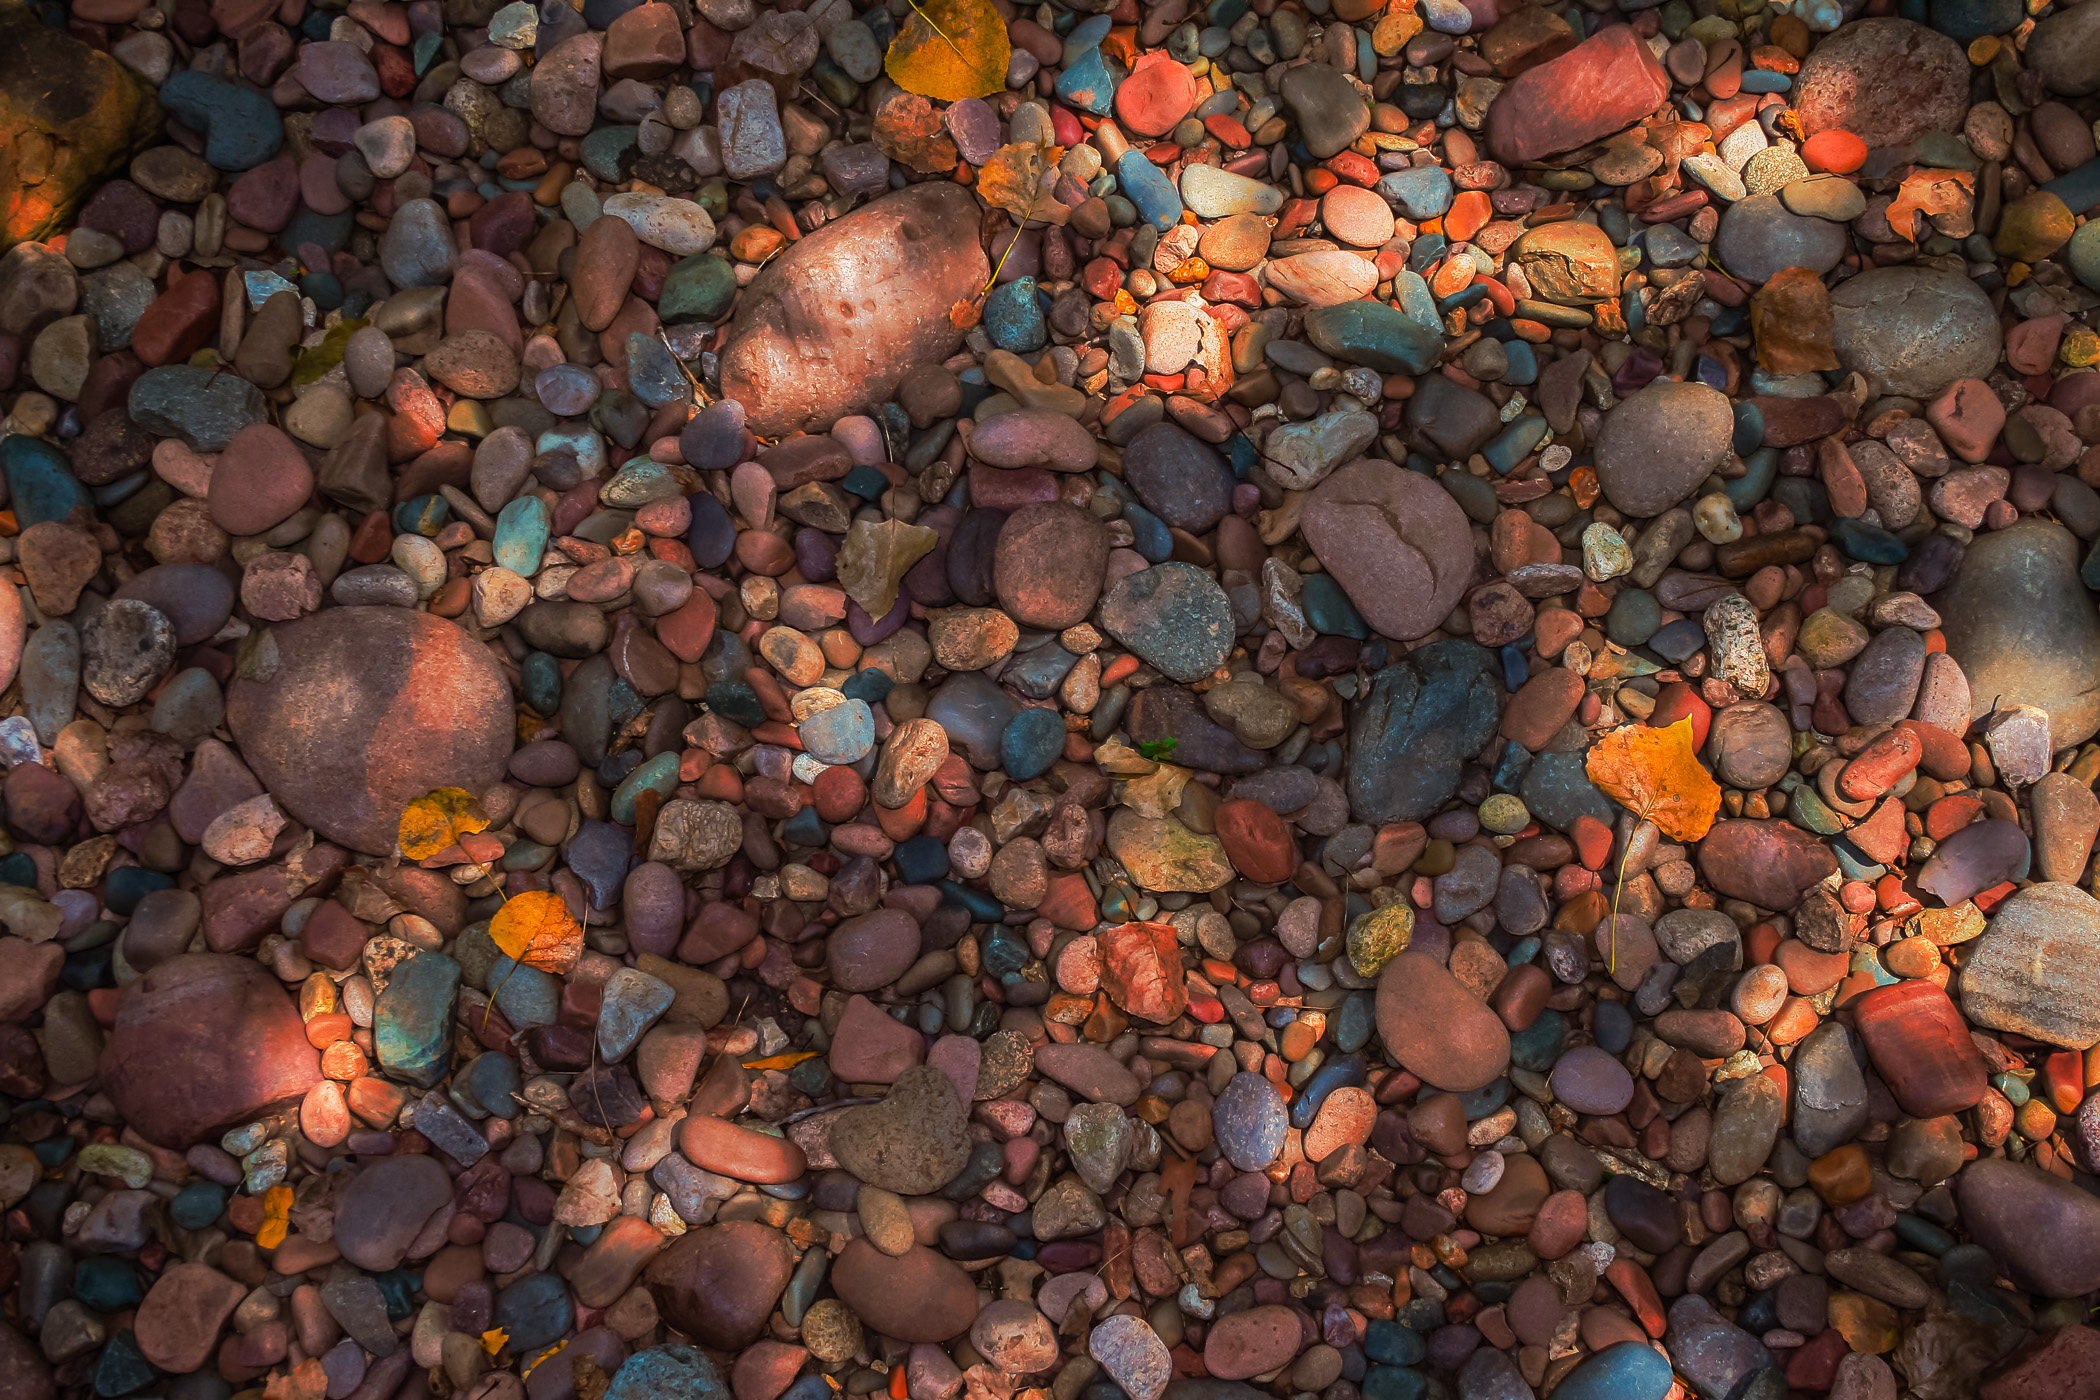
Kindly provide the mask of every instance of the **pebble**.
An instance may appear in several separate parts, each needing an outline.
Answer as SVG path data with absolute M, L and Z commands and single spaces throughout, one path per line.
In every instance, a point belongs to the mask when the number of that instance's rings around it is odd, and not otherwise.
M 2092 304 L 2092 27 L 2084 9 L 1946 2 L 1850 19 L 1838 6 L 1572 21 L 1546 9 L 1294 7 L 968 20 L 953 38 L 1004 40 L 970 93 L 886 71 L 887 10 L 606 4 L 451 13 L 359 1 L 322 18 L 83 0 L 74 30 L 5 21 L 82 102 L 0 84 L 15 148 L 57 151 L 8 220 L 0 274 L 0 440 L 17 588 L 0 591 L 7 876 L 0 878 L 0 1203 L 18 1213 L 19 1306 L 0 1333 L 0 1390 L 364 1396 L 441 1369 L 447 1390 L 726 1400 L 1022 1387 L 1189 1399 L 1574 1395 L 1896 1393 L 1889 1360 L 1948 1352 L 1950 1393 L 2040 1393 L 2083 1371 L 2065 1299 L 2093 1292 L 2084 1008 L 2093 834 Z M 1682 719 L 1721 797 L 1716 818 L 1644 828 L 1588 772 L 1598 738 Z M 481 806 L 423 858 L 397 851 L 409 802 L 454 787 Z M 1889 200 L 1911 171 L 1959 172 L 1904 241 Z M 521 964 L 496 945 L 524 894 L 550 896 L 543 944 Z M 1942 1345 L 1980 1316 L 1992 1347 Z

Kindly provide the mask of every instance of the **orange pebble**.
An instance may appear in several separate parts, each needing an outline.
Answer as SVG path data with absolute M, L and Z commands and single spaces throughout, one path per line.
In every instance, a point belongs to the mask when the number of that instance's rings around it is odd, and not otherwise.
M 1306 173 L 1305 186 L 1308 193 L 1316 195 L 1325 193 L 1333 188 L 1339 183 L 1339 179 L 1332 171 L 1317 168 Z
M 1859 169 L 1866 162 L 1868 147 L 1864 141 L 1852 133 L 1841 130 L 1828 130 L 1811 137 L 1802 147 L 1799 154 L 1813 172 L 1847 174 Z

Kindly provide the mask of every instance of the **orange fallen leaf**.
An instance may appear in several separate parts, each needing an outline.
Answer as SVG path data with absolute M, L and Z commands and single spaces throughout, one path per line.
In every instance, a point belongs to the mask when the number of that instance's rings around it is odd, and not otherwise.
M 966 330 L 975 326 L 981 321 L 981 308 L 968 300 L 958 300 L 950 308 L 948 316 L 952 326 L 959 330 Z
M 402 812 L 398 832 L 398 840 L 404 856 L 411 860 L 424 860 L 460 843 L 462 836 L 485 831 L 491 822 L 473 793 L 458 787 L 444 787 L 412 800 Z
M 1886 210 L 1885 217 L 1892 230 L 1908 242 L 1920 242 L 1915 218 L 1921 213 L 1934 221 L 1935 229 L 1954 238 L 1965 237 L 1974 232 L 1973 213 L 1974 174 L 1964 171 L 1918 170 L 1903 180 L 1897 196 Z
M 267 1250 L 274 1249 L 283 1244 L 288 1235 L 289 1211 L 293 1201 L 293 1191 L 289 1186 L 279 1185 L 268 1189 L 264 1196 L 264 1221 L 256 1236 L 256 1247 Z
M 482 1332 L 480 1336 L 480 1344 L 486 1353 L 493 1356 L 500 1352 L 509 1340 L 509 1333 L 504 1329 L 499 1327 Z
M 1041 188 L 1045 172 L 1053 168 L 1063 153 L 1063 148 L 1023 141 L 1000 147 L 978 172 L 978 192 L 989 204 L 1006 211 L 1024 223 L 1030 220 L 1063 226 L 1069 216 L 1069 210 Z
M 816 1057 L 817 1051 L 795 1051 L 743 1062 L 741 1067 L 747 1070 L 789 1070 L 805 1061 Z
M 1006 24 L 990 0 L 911 0 L 911 12 L 889 46 L 884 67 L 890 79 L 905 91 L 939 101 L 952 102 L 1004 92 L 1012 48 Z
M 1110 927 L 1099 935 L 1100 985 L 1116 1005 L 1132 1017 L 1162 1025 L 1172 1021 L 1188 1008 L 1187 980 L 1174 927 L 1161 922 L 1132 922 Z
M 582 932 L 560 896 L 550 891 L 528 891 L 507 901 L 490 922 L 489 934 L 500 950 L 514 961 L 562 976 L 574 969 L 582 949 Z
M 1619 804 L 1653 822 L 1660 830 L 1677 841 L 1697 841 L 1705 836 L 1718 814 L 1722 789 L 1695 755 L 1692 723 L 1688 717 L 1661 729 L 1629 724 L 1604 736 L 1590 748 L 1586 766 L 1591 781 Z

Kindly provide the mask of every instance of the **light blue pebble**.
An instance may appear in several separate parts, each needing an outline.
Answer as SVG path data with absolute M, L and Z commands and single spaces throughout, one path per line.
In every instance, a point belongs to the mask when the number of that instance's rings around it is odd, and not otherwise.
M 675 998 L 674 990 L 664 981 L 633 968 L 620 968 L 609 977 L 604 985 L 597 1035 L 601 1054 L 608 1063 L 622 1059 L 632 1050 L 645 1031 L 670 1008 Z
M 1424 166 L 1388 174 L 1378 181 L 1376 191 L 1406 217 L 1418 221 L 1440 217 L 1450 209 L 1454 199 L 1454 188 L 1448 172 L 1437 166 Z
M 551 532 L 551 515 L 544 501 L 528 494 L 513 501 L 501 509 L 491 552 L 497 565 L 527 578 L 537 575 Z
M 1178 192 L 1163 171 L 1137 150 L 1123 152 L 1116 165 L 1119 187 L 1134 205 L 1139 216 L 1163 232 L 1179 225 L 1183 212 L 1183 205 Z
M 622 825 L 634 825 L 636 800 L 644 790 L 653 790 L 666 799 L 678 786 L 679 753 L 666 752 L 642 763 L 617 787 L 610 803 L 611 820 Z
M 801 723 L 799 732 L 804 751 L 820 762 L 833 765 L 853 764 L 864 757 L 874 748 L 875 729 L 871 708 L 863 700 L 851 699 L 811 715 Z

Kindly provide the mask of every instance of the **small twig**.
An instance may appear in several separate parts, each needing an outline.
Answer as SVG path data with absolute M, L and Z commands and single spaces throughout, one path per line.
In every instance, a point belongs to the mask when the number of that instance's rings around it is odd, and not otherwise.
M 967 64 L 969 60 L 953 39 L 946 34 L 919 5 L 916 0 L 907 0 L 913 10 L 927 25 L 932 31 L 946 42 L 959 58 Z

